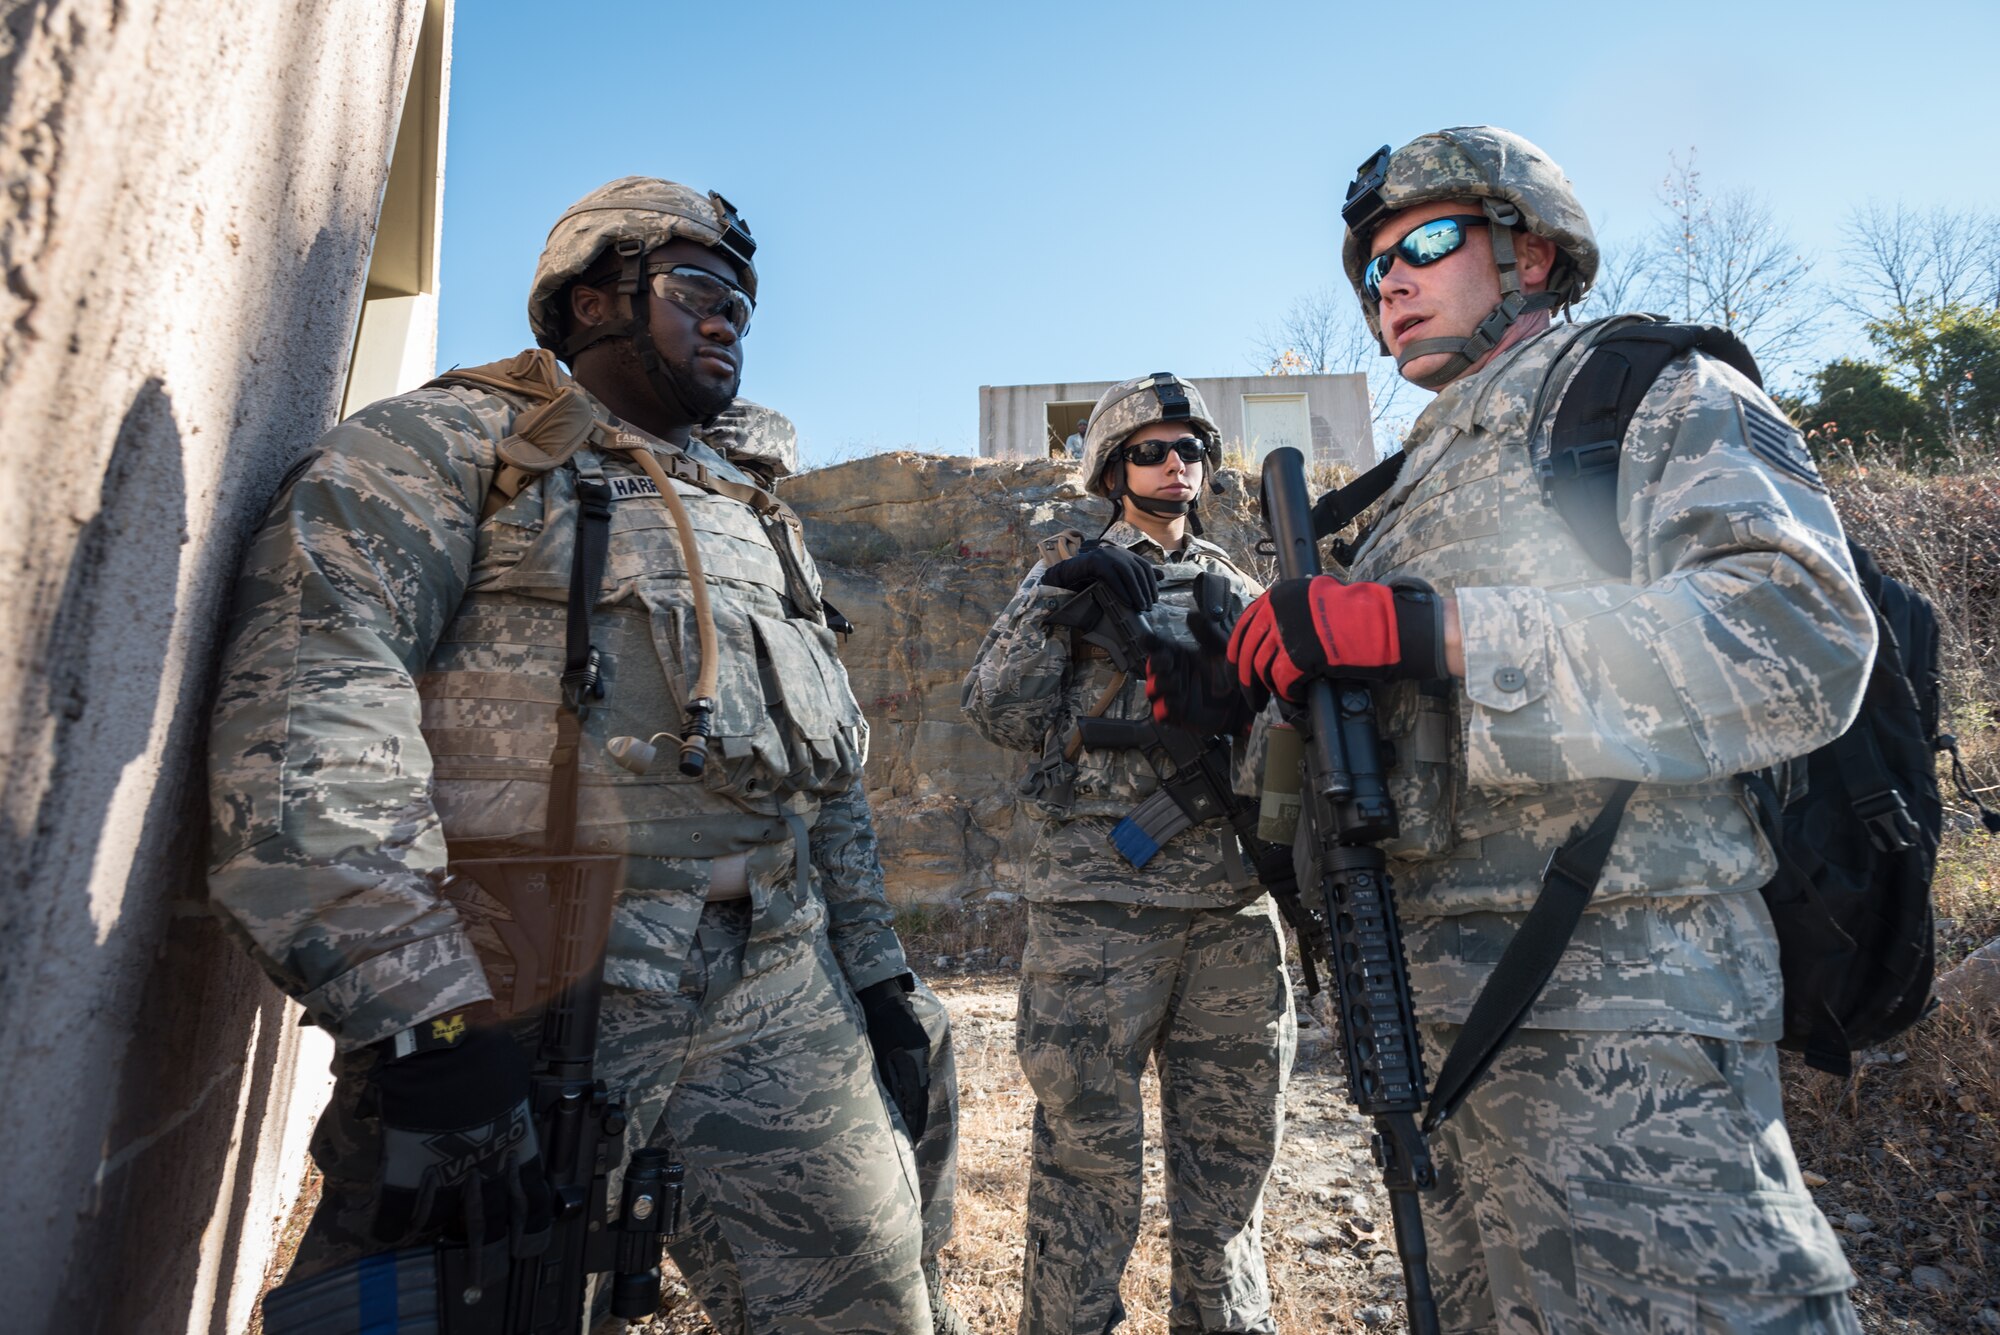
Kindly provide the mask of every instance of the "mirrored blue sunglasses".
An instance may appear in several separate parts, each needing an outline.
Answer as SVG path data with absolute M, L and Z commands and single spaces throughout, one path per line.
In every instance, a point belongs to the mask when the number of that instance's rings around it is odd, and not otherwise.
M 1465 242 L 1467 227 L 1488 225 L 1490 220 L 1481 215 L 1453 215 L 1430 220 L 1416 225 L 1389 249 L 1369 260 L 1362 275 L 1364 289 L 1371 300 L 1380 302 L 1380 285 L 1396 259 L 1400 258 L 1415 267 L 1424 267 L 1437 262 L 1461 248 Z

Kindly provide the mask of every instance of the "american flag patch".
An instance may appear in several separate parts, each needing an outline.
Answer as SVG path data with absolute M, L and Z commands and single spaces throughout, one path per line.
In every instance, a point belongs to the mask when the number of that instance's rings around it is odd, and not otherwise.
M 1748 443 L 1752 451 L 1780 472 L 1820 490 L 1825 490 L 1825 486 L 1797 428 L 1789 422 L 1754 403 L 1738 399 Z

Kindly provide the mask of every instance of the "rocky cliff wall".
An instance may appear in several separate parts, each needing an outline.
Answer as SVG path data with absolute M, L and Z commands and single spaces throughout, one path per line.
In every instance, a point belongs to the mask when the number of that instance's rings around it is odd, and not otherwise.
M 898 452 L 865 458 L 787 479 L 780 492 L 799 512 L 831 599 L 859 627 L 841 653 L 872 729 L 868 781 L 893 897 L 900 903 L 946 903 L 1017 894 L 1034 820 L 1014 795 L 1030 757 L 996 748 L 974 732 L 959 708 L 960 683 L 981 640 L 1031 564 L 1039 540 L 1069 526 L 1095 535 L 1109 514 L 1105 503 L 1084 495 L 1073 464 L 1058 460 L 1004 461 Z M 1224 470 L 1225 492 L 1202 501 L 1208 536 L 1242 561 L 1259 535 L 1244 473 Z

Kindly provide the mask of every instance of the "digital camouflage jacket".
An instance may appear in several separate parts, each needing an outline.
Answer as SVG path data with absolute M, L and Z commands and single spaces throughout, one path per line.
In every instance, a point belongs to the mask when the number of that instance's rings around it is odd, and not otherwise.
M 699 650 L 682 550 L 655 485 L 624 456 L 587 446 L 481 521 L 500 443 L 529 399 L 481 388 L 435 385 L 371 405 L 329 431 L 283 482 L 239 577 L 210 742 L 213 900 L 272 978 L 347 1050 L 489 994 L 473 939 L 481 904 L 454 905 L 440 890 L 447 857 L 534 850 L 545 824 L 580 476 L 602 476 L 613 492 L 609 555 L 591 623 L 608 692 L 583 725 L 578 851 L 628 854 L 605 970 L 613 987 L 672 989 L 718 867 L 750 890 L 759 931 L 807 930 L 824 913 L 836 954 L 855 988 L 904 972 L 861 780 L 868 733 L 827 629 L 791 603 L 774 541 L 749 505 L 673 480 L 695 527 L 718 628 L 719 692 L 705 777 L 679 776 L 670 741 L 649 774 L 632 775 L 610 763 L 607 739 L 677 730 Z M 697 440 L 686 456 L 730 483 L 749 480 Z M 817 577 L 792 520 L 782 537 L 817 594 Z M 594 444 L 623 428 L 592 400 Z
M 1235 852 L 1232 828 L 1219 820 L 1185 830 L 1168 842 L 1144 869 L 1136 869 L 1109 843 L 1112 827 L 1161 784 L 1153 765 L 1141 751 L 1082 748 L 1072 763 L 1051 756 L 1116 676 L 1102 653 L 1044 620 L 1074 593 L 1040 583 L 1047 562 L 1038 560 L 983 641 L 962 686 L 961 706 L 980 733 L 1000 746 L 1051 759 L 1032 771 L 1024 791 L 1044 817 L 1033 848 L 1024 894 L 1032 901 L 1098 900 L 1172 907 L 1229 907 L 1247 903 L 1262 893 Z M 1229 585 L 1231 621 L 1261 589 L 1215 545 L 1190 536 L 1180 551 L 1169 554 L 1140 530 L 1120 519 L 1104 535 L 1160 566 L 1159 602 L 1141 617 L 1151 631 L 1193 646 L 1185 618 L 1194 605 L 1194 581 L 1203 571 L 1220 575 Z M 1150 718 L 1143 676 L 1129 680 L 1101 713 L 1109 720 Z
M 1544 495 L 1541 477 L 1556 407 L 1590 346 L 1616 322 L 1553 327 L 1444 389 L 1414 423 L 1404 467 L 1349 572 L 1361 580 L 1413 576 L 1458 599 L 1467 672 L 1445 692 L 1397 682 L 1378 693 L 1402 835 L 1390 848 L 1417 998 L 1427 1019 L 1460 1020 L 1537 892 L 1549 853 L 1600 808 L 1614 780 L 1639 781 L 1592 905 L 1529 1024 L 1588 1029 L 1680 1029 L 1724 1038 L 1771 1039 L 1779 1035 L 1781 987 L 1774 936 L 1758 893 L 1775 864 L 1734 776 L 1804 754 L 1842 732 L 1856 712 L 1874 648 L 1874 626 L 1830 499 L 1797 432 L 1765 394 L 1725 364 L 1697 353 L 1669 365 L 1641 404 L 1624 441 L 1616 510 L 1633 555 L 1628 579 L 1600 570 Z

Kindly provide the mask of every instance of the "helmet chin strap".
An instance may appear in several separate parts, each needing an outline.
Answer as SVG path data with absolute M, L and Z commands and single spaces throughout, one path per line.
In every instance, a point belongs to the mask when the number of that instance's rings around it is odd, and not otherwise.
M 1423 375 L 1406 377 L 1426 389 L 1439 390 L 1461 376 L 1497 348 L 1510 327 L 1522 316 L 1533 311 L 1555 309 L 1561 299 L 1549 291 L 1527 295 L 1521 291 L 1512 229 L 1521 223 L 1520 213 L 1509 203 L 1488 198 L 1482 201 L 1482 209 L 1493 225 L 1488 229 L 1491 247 L 1499 274 L 1501 298 L 1469 336 L 1420 339 L 1406 346 L 1395 356 L 1399 372 L 1413 361 L 1439 354 L 1448 354 L 1440 366 Z
M 1109 498 L 1113 503 L 1113 515 L 1104 532 L 1122 516 L 1122 503 L 1128 501 L 1140 510 L 1159 518 L 1187 518 L 1190 529 L 1194 535 L 1201 536 L 1204 531 L 1198 509 L 1198 497 L 1193 500 L 1170 500 L 1140 496 L 1130 491 L 1121 480 L 1110 492 Z

